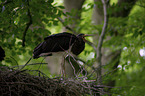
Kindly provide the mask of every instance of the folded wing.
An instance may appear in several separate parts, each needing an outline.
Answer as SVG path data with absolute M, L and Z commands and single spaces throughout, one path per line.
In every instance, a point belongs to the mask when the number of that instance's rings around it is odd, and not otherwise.
M 75 35 L 68 33 L 64 32 L 64 33 L 55 34 L 47 37 L 43 40 L 45 41 L 41 43 L 34 49 L 33 54 L 33 58 L 38 58 L 42 55 L 40 54 L 47 53 L 48 55 L 51 54 L 53 52 L 58 52 L 68 50 L 73 43 L 74 43 L 77 38 Z

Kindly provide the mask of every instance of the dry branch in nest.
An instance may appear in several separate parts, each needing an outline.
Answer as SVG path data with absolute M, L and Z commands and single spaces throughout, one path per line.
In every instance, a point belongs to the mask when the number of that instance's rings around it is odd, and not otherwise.
M 1 65 L 0 70 L 0 94 L 3 96 L 79 96 L 87 94 L 90 94 L 90 89 L 86 85 L 81 82 L 73 80 L 70 80 L 62 78 L 54 78 L 52 79 L 48 77 L 44 74 L 38 70 L 33 71 L 38 73 L 38 76 L 30 75 L 28 72 L 33 70 L 21 70 L 13 69 L 6 67 L 2 67 Z

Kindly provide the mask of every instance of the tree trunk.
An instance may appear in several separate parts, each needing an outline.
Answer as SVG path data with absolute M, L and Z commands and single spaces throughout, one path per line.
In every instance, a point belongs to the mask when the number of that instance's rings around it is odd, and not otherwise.
M 70 16 L 64 17 L 64 19 L 68 19 L 72 21 L 68 23 L 70 23 L 69 26 L 71 29 L 75 29 L 77 27 L 77 23 L 79 23 L 81 16 L 81 14 L 82 6 L 85 0 L 64 0 L 64 4 L 65 8 L 64 11 L 65 13 L 68 12 L 72 14 L 74 16 Z M 63 30 L 64 31 L 68 31 L 65 27 Z

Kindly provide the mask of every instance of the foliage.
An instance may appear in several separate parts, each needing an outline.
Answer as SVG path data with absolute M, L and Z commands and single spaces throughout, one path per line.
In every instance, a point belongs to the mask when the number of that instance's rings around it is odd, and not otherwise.
M 43 38 L 51 34 L 50 29 L 49 31 L 48 27 L 52 26 L 57 25 L 58 22 L 57 17 L 59 17 L 62 13 L 63 12 L 59 9 L 64 8 L 60 6 L 54 6 L 53 0 L 46 0 L 48 1 L 42 0 L 10 0 L 6 1 L 0 1 L 1 3 L 0 8 L 1 12 L 0 19 L 1 23 L 0 21 L 0 42 L 1 46 L 3 46 L 6 51 L 7 49 L 6 53 L 7 59 L 6 57 L 6 62 L 11 62 L 15 61 L 11 59 L 15 59 L 18 63 L 26 62 L 26 60 L 32 56 L 32 51 L 36 45 L 43 41 Z M 25 46 L 25 47 L 22 46 L 24 42 Z M 28 31 L 27 29 L 28 26 Z M 30 22 L 30 26 L 29 24 Z
M 137 6 L 136 5 L 129 16 L 129 20 L 128 18 L 127 24 L 124 29 L 125 29 L 125 33 L 122 47 L 123 47 L 123 51 L 120 60 L 121 69 L 119 75 L 120 77 L 116 78 L 117 80 L 117 86 L 122 86 L 124 87 L 129 86 L 126 91 L 125 89 L 122 93 L 127 96 L 129 95 L 130 96 L 143 95 L 145 94 L 143 90 L 144 90 L 143 84 L 144 86 L 143 80 L 144 82 L 144 78 L 143 74 L 144 74 L 145 60 L 144 56 L 141 55 L 140 50 L 144 48 L 145 46 L 145 26 L 145 17 L 144 19 L 145 12 L 144 14 L 145 9 L 141 7 Z M 121 82 L 123 83 L 118 83 Z
M 1 64 L 8 66 L 13 66 L 25 64 L 32 55 L 32 51 L 36 45 L 43 41 L 43 38 L 51 34 L 61 32 L 63 26 L 56 17 L 61 17 L 65 15 L 72 16 L 74 11 L 70 13 L 63 14 L 62 10 L 64 7 L 56 3 L 52 0 L 6 0 L 8 1 L 0 0 L 0 8 L 1 12 L 0 17 L 0 45 L 5 49 L 6 55 L 6 60 Z M 119 95 L 132 96 L 145 95 L 144 88 L 145 83 L 144 81 L 145 55 L 141 55 L 139 50 L 143 49 L 145 52 L 145 17 L 144 19 L 145 13 L 145 4 L 144 0 L 139 0 L 133 8 L 130 13 L 128 17 L 109 17 L 109 21 L 108 26 L 106 37 L 111 35 L 112 39 L 104 41 L 103 47 L 109 48 L 116 53 L 116 50 L 121 50 L 121 55 L 116 58 L 120 61 L 118 66 L 115 74 L 113 74 L 114 70 L 111 70 L 112 66 L 114 65 L 116 61 L 108 61 L 107 65 L 102 67 L 105 69 L 109 69 L 103 77 L 104 82 L 105 82 L 111 79 L 116 81 L 115 88 L 112 88 L 112 94 L 115 96 Z M 102 29 L 102 25 L 96 25 L 92 24 L 92 20 L 91 17 L 93 9 L 94 2 L 90 1 L 86 1 L 83 7 L 82 12 L 82 17 L 79 22 L 78 26 L 74 29 L 77 32 L 88 34 L 95 34 L 93 35 L 100 34 Z M 78 56 L 87 63 L 85 66 L 88 72 L 87 79 L 95 79 L 97 74 L 93 71 L 96 56 L 95 51 L 92 46 L 86 45 L 86 49 Z M 42 64 L 43 65 L 36 65 L 26 67 L 32 69 L 41 69 L 50 76 L 54 77 L 48 72 L 46 65 Z M 25 41 L 25 45 L 23 48 L 22 44 L 24 40 L 24 36 L 26 28 L 32 19 L 32 23 L 26 32 Z M 32 60 L 31 63 L 34 64 L 39 62 L 44 63 L 44 59 L 41 58 L 36 60 Z M 65 25 L 73 23 L 73 18 L 69 18 L 63 23 L 67 24 Z M 87 38 L 87 40 L 93 42 L 93 38 Z M 115 6 L 116 2 L 115 3 L 111 2 L 111 6 Z M 110 14 L 113 12 L 110 8 L 108 13 Z M 113 9 L 117 11 L 121 10 L 117 8 Z M 95 47 L 97 44 L 97 40 L 96 42 Z M 113 1 L 115 0 L 110 0 Z M 30 15 L 29 13 L 30 10 Z

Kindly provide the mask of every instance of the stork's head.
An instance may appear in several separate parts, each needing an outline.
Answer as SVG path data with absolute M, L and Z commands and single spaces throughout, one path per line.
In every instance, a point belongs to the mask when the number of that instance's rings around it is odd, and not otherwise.
M 82 39 L 85 43 L 86 41 L 85 37 L 90 36 L 94 36 L 92 35 L 86 34 L 80 33 L 82 34 L 78 34 L 77 37 L 78 39 Z

